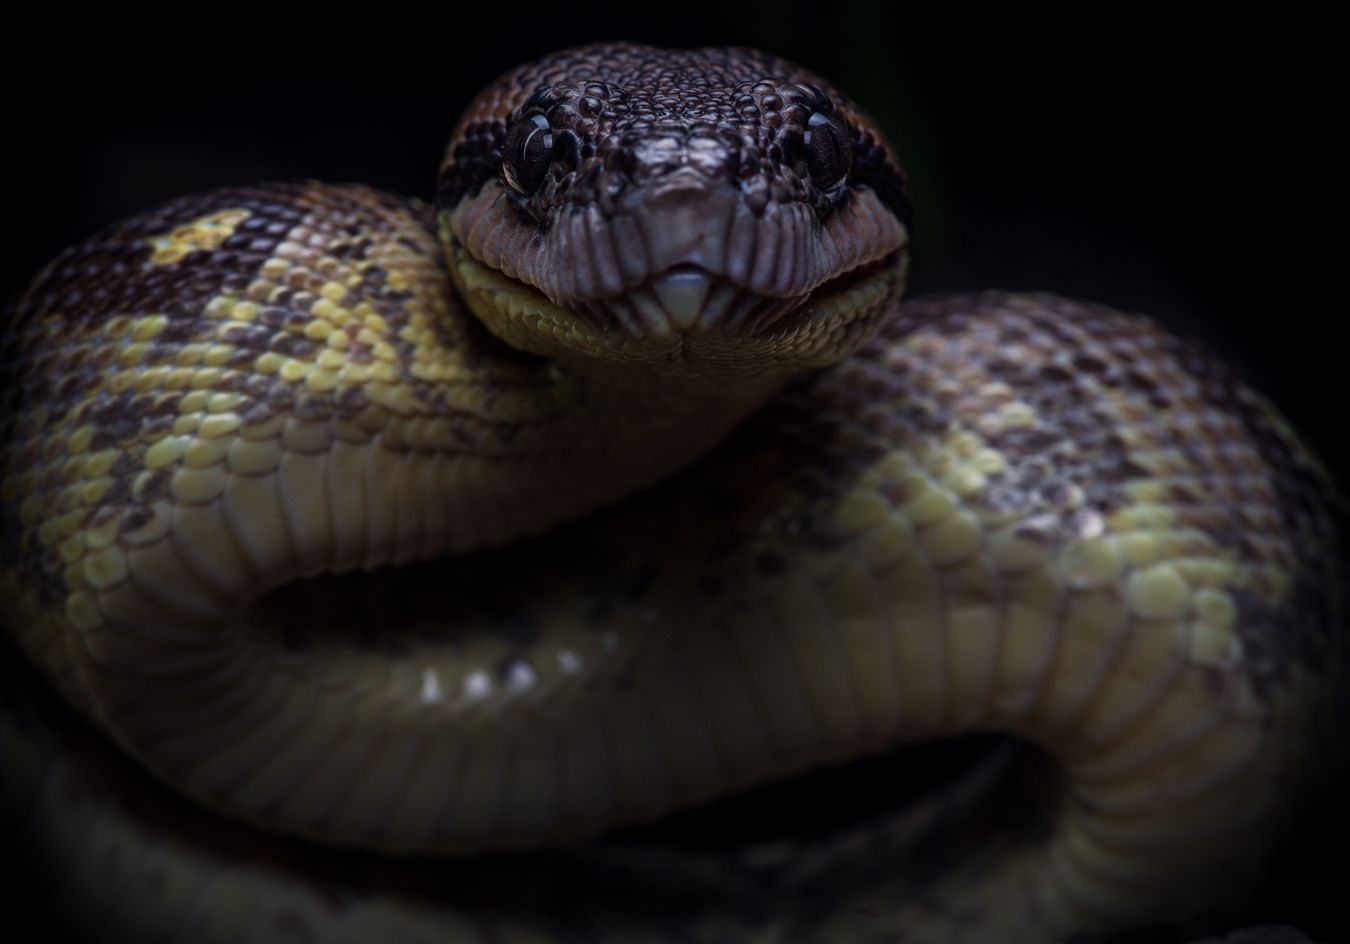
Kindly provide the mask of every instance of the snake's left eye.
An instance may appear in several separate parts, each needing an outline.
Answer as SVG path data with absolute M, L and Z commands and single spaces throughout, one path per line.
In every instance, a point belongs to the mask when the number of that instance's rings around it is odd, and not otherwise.
M 830 191 L 842 184 L 851 167 L 854 149 L 852 137 L 848 129 L 838 117 L 824 111 L 815 111 L 810 115 L 803 136 L 807 167 L 817 187 L 823 191 Z
M 543 182 L 554 159 L 554 133 L 545 115 L 535 113 L 518 119 L 508 134 L 503 149 L 503 175 L 507 183 L 520 194 L 527 196 L 533 193 Z

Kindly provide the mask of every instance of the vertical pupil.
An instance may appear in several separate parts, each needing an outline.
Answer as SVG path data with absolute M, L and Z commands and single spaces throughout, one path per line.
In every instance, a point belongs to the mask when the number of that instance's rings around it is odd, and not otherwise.
M 530 115 L 527 123 L 520 130 L 513 156 L 514 175 L 521 191 L 533 191 L 541 183 L 551 163 L 554 141 L 551 127 L 544 115 Z
M 838 149 L 832 133 L 833 129 L 831 123 L 827 117 L 817 112 L 810 117 L 807 131 L 808 139 L 807 144 L 809 153 L 814 159 L 813 173 L 820 178 L 833 178 L 837 164 Z M 829 182 L 823 179 L 821 183 Z
M 805 135 L 809 170 L 817 185 L 827 190 L 837 186 L 848 172 L 851 161 L 851 147 L 845 135 L 833 119 L 821 112 L 815 112 L 808 119 Z
M 827 167 L 833 170 L 837 167 L 838 159 L 838 148 L 832 128 L 823 134 L 823 148 L 828 150 L 822 152 L 822 156 Z
M 530 131 L 525 138 L 522 145 L 522 163 L 529 165 L 535 165 L 548 155 L 552 148 L 552 136 L 550 132 L 537 128 Z

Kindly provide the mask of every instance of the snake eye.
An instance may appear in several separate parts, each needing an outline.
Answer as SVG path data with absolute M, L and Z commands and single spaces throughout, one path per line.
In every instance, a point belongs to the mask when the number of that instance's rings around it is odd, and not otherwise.
M 554 133 L 545 115 L 535 113 L 524 117 L 516 122 L 508 134 L 503 150 L 502 172 L 507 183 L 520 194 L 527 196 L 533 193 L 542 184 L 554 159 Z
M 854 148 L 852 138 L 848 130 L 836 116 L 817 110 L 809 118 L 803 137 L 807 167 L 817 187 L 823 191 L 830 191 L 842 184 L 851 167 Z

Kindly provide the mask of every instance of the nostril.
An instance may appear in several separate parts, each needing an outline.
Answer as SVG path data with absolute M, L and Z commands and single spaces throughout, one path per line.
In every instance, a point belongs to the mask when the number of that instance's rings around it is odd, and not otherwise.
M 662 274 L 652 279 L 652 287 L 673 328 L 685 331 L 695 323 L 703 309 L 711 283 L 711 276 L 706 272 L 698 269 L 680 268 Z

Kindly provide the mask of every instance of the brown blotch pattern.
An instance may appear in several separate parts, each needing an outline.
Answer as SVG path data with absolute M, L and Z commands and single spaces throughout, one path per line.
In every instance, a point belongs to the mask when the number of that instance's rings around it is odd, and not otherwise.
M 782 571 L 781 546 L 830 547 L 852 539 L 838 528 L 839 504 L 858 480 L 890 457 L 903 454 L 936 480 L 960 483 L 963 472 L 976 477 L 960 506 L 977 517 L 986 534 L 1011 526 L 1019 537 L 1041 543 L 1050 559 L 1076 540 L 1137 532 L 1182 567 L 1221 567 L 1238 611 L 1233 626 L 1241 641 L 1241 666 L 1257 695 L 1291 681 L 1291 668 L 1322 678 L 1333 666 L 1337 634 L 1345 623 L 1343 523 L 1346 513 L 1326 472 L 1268 403 L 1204 350 L 1168 334 L 1147 319 L 1057 297 L 995 294 L 912 300 L 863 350 L 836 369 L 795 384 L 752 421 L 691 480 L 689 502 L 724 524 L 707 553 L 740 555 L 751 546 L 752 571 L 769 577 Z M 884 488 L 896 506 L 911 498 L 901 477 Z
M 0 367 L 0 553 L 18 587 L 35 588 L 46 605 L 57 604 L 78 585 L 86 531 L 136 532 L 151 522 L 190 446 L 227 434 L 266 443 L 281 435 L 283 424 L 303 420 L 315 450 L 338 438 L 364 443 L 377 429 L 389 450 L 502 450 L 549 396 L 537 365 L 502 357 L 456 310 L 427 207 L 361 187 L 278 184 L 185 197 L 119 224 L 64 253 L 44 270 L 5 318 Z

